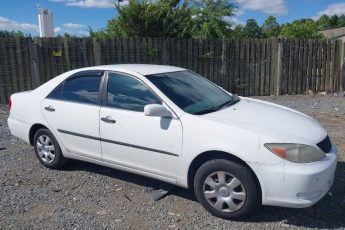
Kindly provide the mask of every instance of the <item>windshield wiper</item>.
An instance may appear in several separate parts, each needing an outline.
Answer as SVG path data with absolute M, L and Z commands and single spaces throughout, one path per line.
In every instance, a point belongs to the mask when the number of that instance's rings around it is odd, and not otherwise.
M 216 111 L 221 109 L 224 108 L 228 107 L 237 103 L 240 101 L 240 98 L 236 97 L 236 98 L 234 97 L 233 99 L 221 104 L 216 107 L 215 106 Z
M 239 102 L 240 100 L 240 98 L 238 97 L 234 97 L 233 99 L 225 102 L 217 106 L 212 107 L 195 113 L 193 114 L 197 115 L 201 115 L 217 111 L 223 108 L 225 108 L 235 104 Z

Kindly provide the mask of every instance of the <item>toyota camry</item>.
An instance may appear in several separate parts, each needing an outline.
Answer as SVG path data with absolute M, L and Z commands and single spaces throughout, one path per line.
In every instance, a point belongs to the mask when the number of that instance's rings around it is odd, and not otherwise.
M 252 213 L 260 204 L 296 208 L 303 208 L 313 205 L 327 193 L 333 182 L 337 159 L 337 150 L 324 128 L 313 118 L 288 108 L 255 99 L 235 96 L 195 73 L 179 67 L 156 65 L 124 64 L 90 67 L 69 71 L 54 78 L 32 91 L 21 92 L 11 95 L 9 102 L 10 112 L 8 124 L 12 134 L 33 146 L 38 160 L 46 167 L 56 169 L 63 167 L 70 159 L 77 159 L 150 177 L 192 190 L 203 207 L 215 216 L 228 219 L 240 218 Z

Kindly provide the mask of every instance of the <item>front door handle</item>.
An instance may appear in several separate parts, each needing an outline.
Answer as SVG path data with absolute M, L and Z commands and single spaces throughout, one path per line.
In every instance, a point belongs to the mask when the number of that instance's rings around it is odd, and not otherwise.
M 100 119 L 104 122 L 109 123 L 116 123 L 116 121 L 109 116 L 105 117 L 103 117 Z
M 55 110 L 55 108 L 50 105 L 46 107 L 45 106 L 45 110 L 49 111 L 50 112 L 54 112 Z

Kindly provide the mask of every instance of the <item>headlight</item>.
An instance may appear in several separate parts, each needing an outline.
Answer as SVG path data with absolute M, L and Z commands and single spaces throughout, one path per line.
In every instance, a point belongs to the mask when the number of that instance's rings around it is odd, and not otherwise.
M 298 144 L 272 143 L 269 143 L 265 144 L 266 149 L 267 148 L 272 152 L 278 156 L 289 161 L 297 163 L 308 163 L 318 161 L 323 159 L 327 156 L 326 155 L 323 151 L 316 147 L 311 146 L 302 144 Z

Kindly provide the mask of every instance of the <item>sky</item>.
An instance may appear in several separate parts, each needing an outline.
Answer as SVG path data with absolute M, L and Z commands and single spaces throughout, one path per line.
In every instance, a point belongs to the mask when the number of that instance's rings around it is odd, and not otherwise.
M 114 0 L 0 0 L 0 30 L 22 31 L 26 34 L 30 34 L 34 36 L 38 35 L 38 21 L 35 6 L 38 5 L 42 8 L 46 8 L 53 11 L 54 19 L 54 27 L 55 35 L 67 33 L 79 36 L 84 36 L 88 34 L 88 27 L 97 30 L 105 27 L 108 20 L 116 16 L 116 11 L 114 7 Z M 345 1 L 333 0 L 236 0 L 238 7 L 236 14 L 232 19 L 234 23 L 241 24 L 245 24 L 247 19 L 253 18 L 261 25 L 268 16 L 272 15 L 276 17 L 279 23 L 291 22 L 297 19 L 310 17 L 316 19 L 324 14 L 331 15 L 337 14 L 338 15 L 345 14 Z

